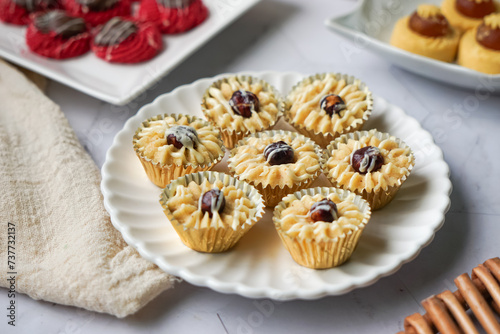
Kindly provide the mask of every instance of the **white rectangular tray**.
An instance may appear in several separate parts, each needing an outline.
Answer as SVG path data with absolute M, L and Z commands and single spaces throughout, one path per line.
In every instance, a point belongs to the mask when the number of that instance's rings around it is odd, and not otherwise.
M 122 105 L 127 103 L 140 94 L 168 73 L 215 35 L 261 0 L 204 0 L 210 12 L 206 21 L 191 31 L 186 33 L 173 36 L 164 36 L 164 50 L 152 60 L 138 64 L 127 65 L 107 63 L 90 53 L 78 58 L 65 60 L 52 60 L 38 56 L 30 52 L 25 43 L 25 27 L 21 27 L 10 25 L 0 22 L 0 56 L 10 61 L 99 99 L 113 104 Z
M 435 60 L 408 52 L 392 46 L 389 43 L 390 38 L 394 25 L 398 19 L 413 12 L 423 1 L 419 0 L 389 1 L 385 0 L 360 0 L 358 6 L 351 12 L 345 15 L 326 20 L 325 24 L 333 31 L 354 42 L 354 48 L 366 48 L 395 64 L 411 72 L 446 83 L 475 90 L 479 94 L 500 92 L 500 75 L 488 75 L 454 64 Z M 432 3 L 439 6 L 442 0 L 427 0 L 426 3 Z

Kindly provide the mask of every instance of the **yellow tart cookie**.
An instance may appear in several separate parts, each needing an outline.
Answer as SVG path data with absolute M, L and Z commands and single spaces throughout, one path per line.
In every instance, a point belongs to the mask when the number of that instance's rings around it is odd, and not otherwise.
M 164 187 L 172 180 L 180 176 L 191 173 L 208 170 L 223 159 L 225 150 L 219 131 L 207 122 L 198 117 L 174 114 L 170 115 L 165 114 L 153 117 L 143 122 L 133 137 L 133 147 L 144 168 L 149 179 L 157 186 Z
M 412 15 L 404 17 L 397 21 L 390 40 L 391 45 L 412 53 L 431 58 L 447 62 L 451 62 L 455 60 L 457 50 L 460 38 L 460 34 L 452 27 L 449 24 L 437 6 L 429 5 L 420 5 L 417 10 Z
M 197 251 L 214 253 L 226 251 L 234 246 L 264 214 L 264 205 L 261 196 L 255 188 L 226 174 L 214 172 L 200 172 L 181 177 L 171 182 L 162 192 L 160 202 L 168 219 L 185 245 Z
M 228 161 L 228 166 L 231 174 L 255 186 L 263 196 L 266 206 L 275 206 L 285 195 L 306 187 L 316 179 L 322 171 L 324 161 L 323 150 L 310 139 L 298 133 L 280 130 L 260 132 L 244 138 L 230 152 L 230 157 Z
M 466 32 L 461 40 L 459 49 L 458 64 L 487 74 L 500 74 L 500 14 L 492 14 L 487 16 L 482 24 L 475 28 Z
M 274 224 L 283 243 L 295 261 L 302 266 L 315 269 L 323 269 L 338 266 L 348 260 L 356 248 L 362 233 L 371 216 L 371 211 L 368 203 L 359 196 L 349 191 L 335 188 L 318 188 L 304 189 L 287 196 L 275 208 L 273 218 Z
M 442 13 L 445 15 L 451 25 L 457 29 L 459 33 L 463 33 L 478 26 L 482 21 L 484 17 L 498 11 L 499 4 L 493 0 L 444 0 L 441 6 Z
M 326 173 L 333 186 L 351 191 L 361 196 L 368 201 L 372 210 L 381 208 L 389 203 L 409 175 L 415 163 L 412 151 L 404 142 L 386 133 L 382 133 L 375 130 L 361 131 L 341 136 L 328 147 L 328 156 L 326 166 Z
M 217 81 L 210 86 L 206 91 L 203 97 L 202 109 L 208 121 L 220 130 L 224 143 L 227 148 L 233 148 L 238 141 L 247 135 L 272 128 L 283 113 L 284 105 L 279 93 L 268 83 L 255 77 L 245 76 L 231 76 Z
M 286 119 L 296 130 L 312 139 L 324 148 L 335 138 L 344 133 L 355 131 L 361 128 L 371 114 L 373 107 L 373 96 L 364 83 L 351 76 L 333 73 L 316 74 L 299 82 L 287 96 L 285 114 Z

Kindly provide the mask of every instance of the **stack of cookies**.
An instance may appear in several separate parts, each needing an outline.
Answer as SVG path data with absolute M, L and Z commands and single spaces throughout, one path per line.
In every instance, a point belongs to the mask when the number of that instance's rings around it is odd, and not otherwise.
M 406 51 L 427 57 L 447 62 L 456 61 L 459 65 L 489 74 L 500 74 L 500 5 L 493 0 L 445 0 L 440 8 L 434 5 L 422 4 L 409 16 L 401 18 L 395 25 L 391 39 L 391 44 Z

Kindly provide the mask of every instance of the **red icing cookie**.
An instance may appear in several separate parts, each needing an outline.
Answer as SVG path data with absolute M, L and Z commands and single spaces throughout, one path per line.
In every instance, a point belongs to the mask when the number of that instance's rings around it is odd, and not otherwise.
M 174 34 L 187 31 L 195 27 L 204 21 L 208 15 L 208 10 L 203 3 L 202 0 L 142 0 L 137 16 L 140 21 L 145 22 L 153 22 L 158 25 L 162 33 L 169 34 Z
M 87 23 L 93 26 L 96 26 L 105 23 L 114 17 L 119 16 L 129 16 L 131 12 L 131 0 L 61 0 L 66 10 L 70 15 L 84 18 Z
M 53 0 L 0 0 L 0 20 L 10 24 L 21 25 L 26 25 L 30 23 L 30 14 L 40 11 L 44 11 L 50 9 L 54 9 L 59 7 L 57 1 Z
M 112 19 L 105 24 L 95 29 L 91 47 L 96 56 L 109 62 L 122 63 L 136 63 L 148 60 L 154 57 L 161 49 L 163 44 L 161 34 L 156 26 L 151 23 L 142 23 L 133 21 L 129 19 L 119 18 L 117 17 Z
M 26 34 L 26 42 L 31 51 L 46 57 L 58 59 L 63 59 L 75 57 L 86 53 L 90 48 L 90 35 L 83 19 L 67 16 L 63 11 L 55 10 L 49 12 L 37 14 L 33 17 L 33 21 L 28 27 Z

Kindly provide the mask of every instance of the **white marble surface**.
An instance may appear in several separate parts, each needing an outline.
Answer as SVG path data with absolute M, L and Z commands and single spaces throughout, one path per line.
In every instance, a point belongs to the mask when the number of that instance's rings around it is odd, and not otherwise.
M 334 35 L 323 26 L 324 19 L 352 8 L 356 1 L 344 0 L 327 1 L 264 0 L 187 60 L 167 77 L 127 106 L 119 107 L 106 104 L 56 83 L 50 83 L 48 95 L 60 105 L 83 143 L 97 164 L 101 166 L 114 136 L 121 128 L 127 118 L 158 95 L 200 78 L 227 72 L 255 70 L 297 71 L 307 73 L 334 71 L 350 73 L 363 79 L 375 93 L 402 107 L 434 135 L 436 142 L 443 150 L 451 169 L 453 186 L 452 204 L 444 225 L 430 245 L 413 261 L 403 266 L 397 273 L 382 279 L 373 285 L 338 297 L 329 297 L 314 301 L 295 301 L 280 303 L 222 294 L 182 282 L 160 296 L 135 315 L 122 319 L 18 296 L 17 327 L 8 326 L 6 318 L 0 322 L 0 333 L 232 333 L 330 332 L 339 333 L 394 333 L 401 329 L 404 317 L 415 312 L 423 312 L 419 302 L 431 294 L 453 288 L 453 278 L 489 258 L 500 255 L 500 199 L 499 186 L 500 158 L 497 145 L 500 140 L 500 97 L 477 97 L 474 92 L 440 84 L 406 72 Z M 0 294 L 0 305 L 8 305 L 7 293 L 4 289 Z

